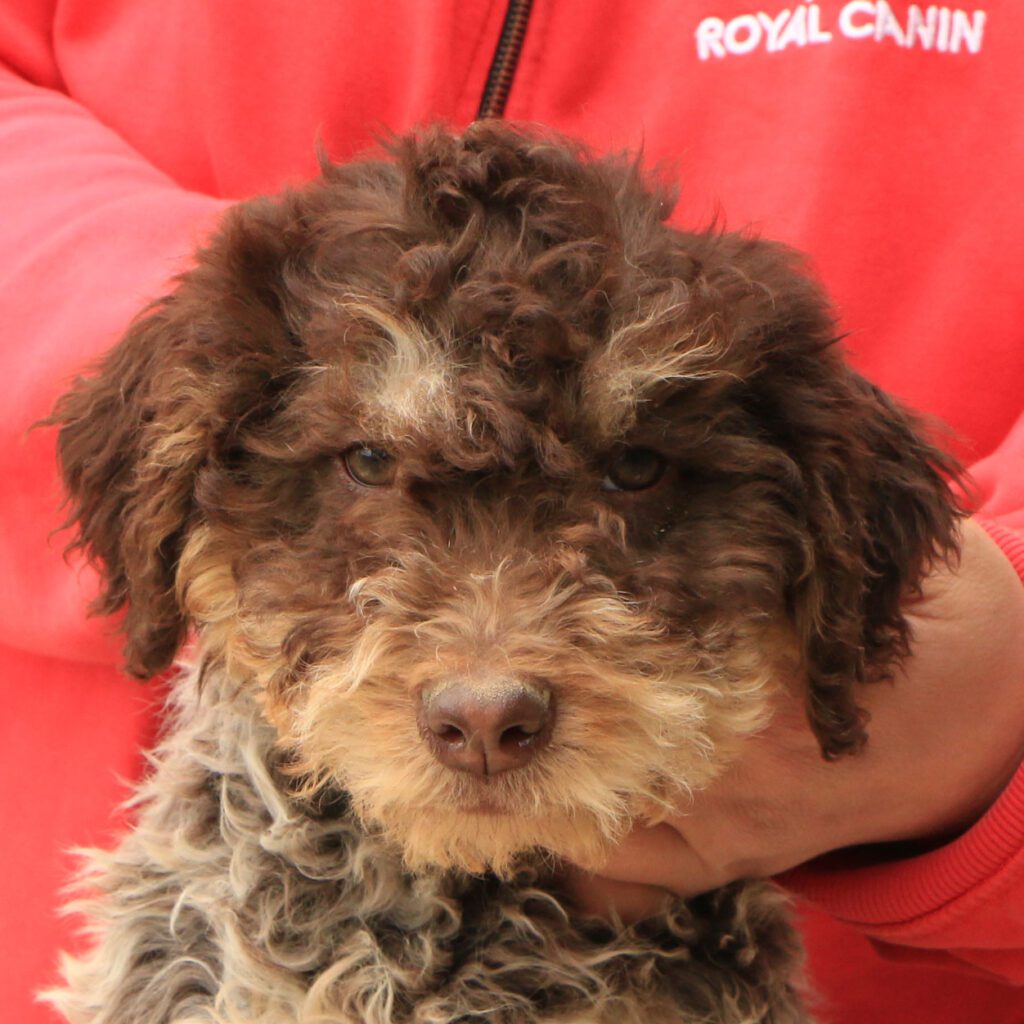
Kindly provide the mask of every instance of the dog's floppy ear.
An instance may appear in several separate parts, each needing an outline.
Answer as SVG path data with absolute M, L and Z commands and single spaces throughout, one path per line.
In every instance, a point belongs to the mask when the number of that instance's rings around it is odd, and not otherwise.
M 177 604 L 173 573 L 192 514 L 193 479 L 207 449 L 206 428 L 191 391 L 174 365 L 192 326 L 179 316 L 173 295 L 139 319 L 102 363 L 97 375 L 77 380 L 73 389 L 58 401 L 51 422 L 59 423 L 58 456 L 68 496 L 69 512 L 66 525 L 77 525 L 78 534 L 71 547 L 84 549 L 101 572 L 103 589 L 91 611 L 110 615 L 129 604 L 124 624 L 126 666 L 131 673 L 145 678 L 167 667 L 182 640 L 186 626 Z
M 231 211 L 217 237 L 199 254 L 197 267 L 180 278 L 177 289 L 145 311 L 92 375 L 78 378 L 72 389 L 59 400 L 47 424 L 59 426 L 57 453 L 68 497 L 66 525 L 78 531 L 69 548 L 84 550 L 101 573 L 102 590 L 91 611 L 109 615 L 127 606 L 124 624 L 126 669 L 145 678 L 167 668 L 183 639 L 187 624 L 177 601 L 175 575 L 184 541 L 197 520 L 194 485 L 218 438 L 231 430 L 232 398 L 246 386 L 247 365 L 266 363 L 265 336 L 281 332 L 278 287 L 282 255 L 273 206 L 251 204 Z
M 797 630 L 809 685 L 807 714 L 827 758 L 857 751 L 866 740 L 865 716 L 857 705 L 857 683 L 891 677 L 900 660 L 907 655 L 911 638 L 902 608 L 936 560 L 956 554 L 958 507 L 949 484 L 960 472 L 955 460 L 926 440 L 925 425 L 883 392 L 848 367 L 835 344 L 834 326 L 824 296 L 801 268 L 799 258 L 782 246 L 748 240 L 736 255 L 741 272 L 752 286 L 740 304 L 744 326 L 757 353 L 757 367 L 744 382 L 745 403 L 763 434 L 786 453 L 799 472 L 801 493 L 794 498 L 802 537 L 785 586 L 787 604 Z
M 952 459 L 924 439 L 922 425 L 883 392 L 843 366 L 836 388 L 841 392 L 825 399 L 802 453 L 801 467 L 808 490 L 806 510 L 813 548 L 813 562 L 791 585 L 790 598 L 804 653 L 809 683 L 809 717 L 827 757 L 859 750 L 866 738 L 863 714 L 858 710 L 854 683 L 890 678 L 898 662 L 909 653 L 910 635 L 903 608 L 935 561 L 956 552 L 956 506 L 948 482 L 958 471 Z

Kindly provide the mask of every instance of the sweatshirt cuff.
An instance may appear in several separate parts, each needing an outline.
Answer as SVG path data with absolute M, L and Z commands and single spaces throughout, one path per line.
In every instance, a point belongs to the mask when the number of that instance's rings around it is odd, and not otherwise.
M 958 918 L 1012 887 L 1011 877 L 1024 876 L 1024 763 L 1001 795 L 977 823 L 950 843 L 920 855 L 861 866 L 844 863 L 841 851 L 801 866 L 777 878 L 781 885 L 824 909 L 828 913 L 879 938 L 900 938 L 907 942 L 916 938 L 925 947 Z M 977 519 L 1005 553 L 1024 583 L 1024 537 L 1014 531 L 981 518 Z

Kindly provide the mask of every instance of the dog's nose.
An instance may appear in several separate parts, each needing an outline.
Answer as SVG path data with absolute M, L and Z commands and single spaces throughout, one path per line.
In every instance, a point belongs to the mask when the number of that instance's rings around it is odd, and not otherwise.
M 452 769 L 488 776 L 523 767 L 549 742 L 553 700 L 550 691 L 514 681 L 481 689 L 459 681 L 423 693 L 421 724 L 432 749 L 439 760 Z

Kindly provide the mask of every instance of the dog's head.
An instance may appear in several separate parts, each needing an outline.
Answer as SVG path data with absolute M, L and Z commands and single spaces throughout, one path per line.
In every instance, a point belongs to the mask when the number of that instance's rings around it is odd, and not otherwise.
M 827 757 L 855 751 L 865 739 L 855 688 L 889 672 L 908 647 L 900 603 L 938 554 L 954 547 L 955 514 L 944 478 L 951 468 L 900 409 L 842 363 L 824 299 L 786 248 L 733 234 L 680 232 L 664 225 L 671 203 L 627 161 L 594 160 L 570 144 L 483 122 L 457 137 L 436 129 L 394 144 L 393 159 L 325 167 L 322 180 L 280 199 L 239 205 L 175 291 L 145 313 L 92 377 L 81 380 L 58 405 L 59 449 L 79 541 L 103 568 L 102 612 L 123 608 L 129 670 L 144 677 L 165 668 L 193 626 L 205 658 L 257 695 L 308 787 L 342 785 L 366 821 L 400 842 L 410 863 L 505 868 L 517 853 L 538 846 L 592 865 L 633 818 L 653 815 L 680 790 L 705 784 L 732 755 L 736 740 L 763 726 L 773 682 L 795 668 L 806 680 L 808 715 Z

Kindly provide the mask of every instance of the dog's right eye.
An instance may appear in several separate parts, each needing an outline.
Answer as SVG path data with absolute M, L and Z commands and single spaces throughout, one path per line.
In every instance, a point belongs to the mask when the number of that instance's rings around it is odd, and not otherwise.
M 652 449 L 640 447 L 629 447 L 617 453 L 609 465 L 607 474 L 602 483 L 603 490 L 620 491 L 633 491 L 642 490 L 652 487 L 660 481 L 666 467 L 666 461 L 664 457 Z
M 373 487 L 386 486 L 394 483 L 397 471 L 396 459 L 385 449 L 362 445 L 357 445 L 344 453 L 344 464 L 351 478 L 358 483 Z

